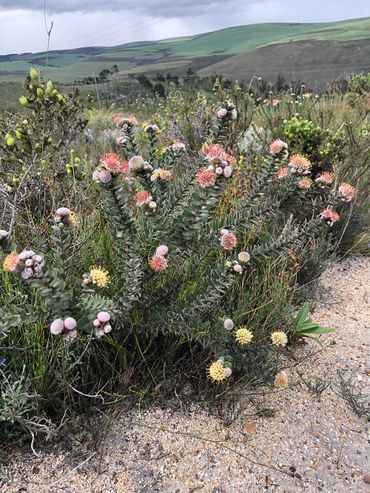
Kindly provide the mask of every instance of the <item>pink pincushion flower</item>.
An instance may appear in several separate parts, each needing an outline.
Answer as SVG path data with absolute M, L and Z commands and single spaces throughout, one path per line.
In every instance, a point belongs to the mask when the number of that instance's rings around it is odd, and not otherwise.
M 119 156 L 115 153 L 110 152 L 103 155 L 100 160 L 102 166 L 111 173 L 116 174 L 118 174 L 121 170 L 121 161 Z
M 237 273 L 241 273 L 242 272 L 242 268 L 240 264 L 236 264 L 233 266 L 233 270 Z
M 331 226 L 334 224 L 332 223 L 339 221 L 340 217 L 338 213 L 334 211 L 331 207 L 328 207 L 322 211 L 320 215 L 320 217 L 321 219 L 326 221 Z
M 305 174 L 309 174 L 312 166 L 311 162 L 305 157 L 297 154 L 292 156 L 291 157 L 289 161 L 289 166 L 291 169 L 292 173 Z
M 161 255 L 156 254 L 149 260 L 149 265 L 154 271 L 159 272 L 163 272 L 168 266 L 168 261 Z
M 289 168 L 287 167 L 282 167 L 284 168 L 280 168 L 277 173 L 277 177 L 279 180 L 285 178 L 289 173 Z
M 237 239 L 235 235 L 231 232 L 227 231 L 226 233 L 221 234 L 220 241 L 221 246 L 226 250 L 230 250 L 234 248 L 237 244 Z
M 121 163 L 121 171 L 122 173 L 127 175 L 129 172 L 129 164 L 127 160 L 123 160 Z
M 333 183 L 334 177 L 333 173 L 332 173 L 325 171 L 320 176 L 315 179 L 315 181 L 319 186 L 322 185 L 329 185 Z
M 288 147 L 287 143 L 281 140 L 281 139 L 277 139 L 273 141 L 270 146 L 270 152 L 274 154 L 276 154 L 280 153 L 283 149 L 287 149 Z
M 161 256 L 166 256 L 168 253 L 168 247 L 165 245 L 159 245 L 161 246 L 157 247 L 155 254 Z
M 216 181 L 216 176 L 217 176 L 214 171 L 214 170 L 206 168 L 202 168 L 197 172 L 196 176 L 196 180 L 200 187 L 203 188 L 209 188 L 214 186 Z
M 113 327 L 109 324 L 106 324 L 103 329 L 104 334 L 106 334 L 110 332 L 111 332 L 112 328 Z
M 310 189 L 313 183 L 313 182 L 310 178 L 306 177 L 303 177 L 299 182 L 298 184 L 299 188 L 306 190 Z
M 119 115 L 115 115 L 114 118 L 114 122 L 117 126 L 121 126 L 123 120 L 122 116 Z
M 135 194 L 134 198 L 136 206 L 143 207 L 144 205 L 148 205 L 152 200 L 152 197 L 150 193 L 146 191 L 140 191 Z
M 217 112 L 217 117 L 221 119 L 225 117 L 227 114 L 227 109 L 225 108 L 220 108 Z
M 216 162 L 226 161 L 226 158 L 227 154 L 223 147 L 218 144 L 204 144 L 200 150 L 200 152 L 204 155 L 205 159 L 211 163 L 212 165 L 215 161 Z
M 357 191 L 354 187 L 347 183 L 343 183 L 339 186 L 338 190 L 340 198 L 345 201 L 348 202 L 352 200 L 356 197 L 357 193 Z

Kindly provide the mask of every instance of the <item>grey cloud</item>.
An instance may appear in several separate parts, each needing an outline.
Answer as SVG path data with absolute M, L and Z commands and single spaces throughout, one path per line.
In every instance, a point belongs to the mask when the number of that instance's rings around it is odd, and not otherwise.
M 205 0 L 144 0 L 134 3 L 133 0 L 48 0 L 46 3 L 46 9 L 48 13 L 94 12 L 101 11 L 123 11 L 139 13 L 156 17 L 191 17 L 217 11 L 220 13 L 228 11 L 234 7 L 240 9 L 240 3 L 238 0 L 224 1 L 217 0 L 213 1 Z M 9 0 L 0 0 L 0 10 L 7 10 L 22 9 L 34 11 L 42 11 L 44 8 L 44 0 L 12 0 L 11 5 L 9 4 Z M 248 4 L 254 4 L 254 0 L 247 1 L 243 0 L 243 8 Z M 265 0 L 259 0 L 262 4 Z

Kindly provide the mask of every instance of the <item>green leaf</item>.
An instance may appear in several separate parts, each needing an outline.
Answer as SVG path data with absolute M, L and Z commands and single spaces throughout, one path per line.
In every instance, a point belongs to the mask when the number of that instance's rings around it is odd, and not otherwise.
M 309 304 L 310 303 L 306 302 L 299 311 L 296 317 L 296 322 L 297 328 L 301 326 L 301 325 L 307 318 L 309 310 Z
M 317 328 L 306 329 L 305 328 L 304 333 L 315 334 L 325 334 L 332 333 L 336 331 L 336 329 L 332 328 L 317 326 Z

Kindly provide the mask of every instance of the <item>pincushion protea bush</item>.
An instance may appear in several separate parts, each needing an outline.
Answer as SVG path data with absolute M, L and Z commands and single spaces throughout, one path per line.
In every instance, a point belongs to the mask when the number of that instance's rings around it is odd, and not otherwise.
M 79 220 L 70 209 L 59 203 L 51 222 L 52 235 L 45 252 L 27 249 L 3 230 L 0 237 L 7 254 L 2 263 L 7 285 L 23 302 L 10 301 L 0 315 L 0 334 L 5 337 L 27 317 L 39 322 L 45 347 L 55 347 L 53 363 L 62 362 L 55 368 L 64 376 L 58 387 L 67 403 L 76 384 L 87 394 L 101 390 L 106 367 L 112 368 L 115 380 L 125 371 L 133 376 L 138 366 L 146 379 L 149 366 L 163 368 L 168 360 L 175 367 L 179 360 L 188 375 L 199 370 L 214 382 L 232 381 L 234 375 L 246 375 L 255 382 L 272 381 L 276 372 L 272 356 L 277 355 L 289 341 L 289 331 L 283 324 L 290 306 L 292 284 L 297 271 L 295 260 L 313 238 L 326 236 L 340 220 L 341 211 L 357 194 L 350 184 L 334 185 L 330 174 L 310 178 L 313 163 L 305 156 L 291 153 L 286 142 L 278 138 L 259 159 L 259 167 L 251 168 L 229 143 L 238 139 L 235 131 L 238 114 L 235 104 L 225 99 L 215 113 L 206 141 L 200 146 L 192 147 L 180 141 L 160 143 L 161 132 L 156 124 L 146 123 L 141 129 L 135 117 L 118 115 L 113 120 L 119 133 L 114 148 L 105 150 L 95 161 L 91 179 L 95 182 L 104 218 L 99 231 L 109 245 L 101 266 L 91 263 L 87 271 L 74 233 Z M 87 235 L 82 242 L 92 251 L 95 247 L 96 237 Z

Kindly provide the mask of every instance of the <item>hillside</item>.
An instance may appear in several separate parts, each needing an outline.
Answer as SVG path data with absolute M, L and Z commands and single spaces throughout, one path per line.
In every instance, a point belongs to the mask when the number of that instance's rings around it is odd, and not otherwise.
M 361 71 L 370 72 L 370 40 L 350 41 L 325 41 L 309 40 L 275 44 L 262 47 L 252 51 L 231 57 L 200 70 L 199 74 L 204 76 L 216 73 L 225 74 L 229 79 L 248 80 L 255 75 L 261 76 L 266 80 L 275 81 L 278 74 L 282 74 L 287 81 L 305 81 L 312 90 L 322 90 L 328 81 L 332 81 L 339 77 L 346 77 L 355 72 Z
M 294 57 L 288 64 L 288 72 L 294 64 L 299 62 L 305 46 L 318 46 L 318 52 L 311 57 L 317 67 L 326 67 L 328 59 L 332 60 L 334 73 L 339 73 L 342 67 L 347 70 L 347 62 L 359 47 L 358 42 L 363 41 L 355 63 L 350 64 L 354 71 L 369 63 L 362 55 L 368 53 L 365 48 L 370 42 L 370 17 L 345 21 L 321 23 L 272 23 L 248 25 L 229 28 L 194 36 L 157 41 L 129 43 L 113 47 L 91 47 L 68 50 L 56 50 L 49 53 L 47 74 L 55 80 L 67 83 L 96 75 L 116 64 L 118 71 L 115 77 L 122 77 L 143 72 L 154 73 L 161 71 L 183 72 L 189 66 L 204 73 L 211 73 L 217 70 L 228 75 L 230 68 L 240 78 L 241 73 L 246 73 L 245 66 L 248 63 L 248 74 L 258 70 L 263 74 L 276 70 L 275 56 L 283 54 L 290 43 L 289 53 Z M 45 70 L 46 53 L 0 55 L 0 81 L 15 81 L 23 79 L 31 66 Z M 337 42 L 348 43 L 336 45 L 348 49 L 348 57 L 331 58 L 330 51 Z M 258 59 L 258 64 L 254 63 L 253 70 L 249 70 L 249 65 L 255 55 Z M 242 64 L 239 70 L 235 70 L 237 62 Z M 274 61 L 274 69 L 268 60 Z M 295 48 L 300 55 L 294 56 Z M 314 44 L 304 45 L 306 41 Z M 259 57 L 261 53 L 268 58 Z M 353 47 L 354 52 L 349 53 Z

